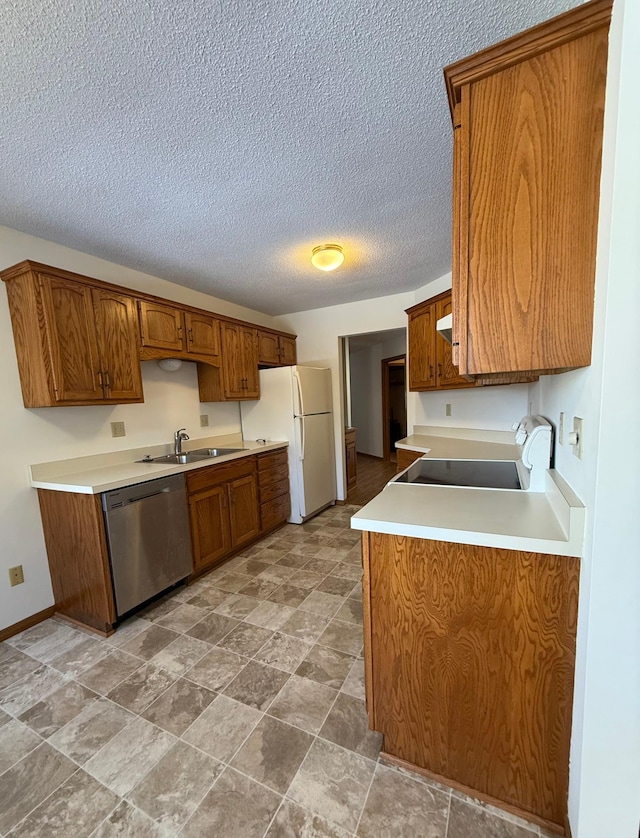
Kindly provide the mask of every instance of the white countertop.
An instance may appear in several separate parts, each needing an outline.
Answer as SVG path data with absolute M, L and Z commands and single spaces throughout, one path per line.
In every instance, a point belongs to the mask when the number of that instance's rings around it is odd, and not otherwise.
M 146 463 L 136 462 L 146 455 L 159 456 L 170 452 L 170 446 L 159 445 L 32 465 L 29 467 L 31 487 L 85 494 L 96 494 L 166 476 L 226 462 L 257 453 L 288 446 L 288 442 L 268 440 L 264 443 L 243 440 L 237 434 L 221 437 L 193 440 L 183 446 L 184 451 L 207 447 L 242 447 L 241 451 L 235 453 L 184 464 Z
M 548 470 L 546 480 L 546 490 L 542 492 L 392 483 L 351 518 L 351 525 L 354 529 L 457 543 L 569 556 L 581 556 L 584 536 L 584 506 L 556 470 Z M 425 452 L 428 458 L 515 460 L 520 456 L 520 447 L 508 442 L 474 439 L 451 436 L 446 437 L 437 432 L 415 434 L 396 443 L 397 447 Z

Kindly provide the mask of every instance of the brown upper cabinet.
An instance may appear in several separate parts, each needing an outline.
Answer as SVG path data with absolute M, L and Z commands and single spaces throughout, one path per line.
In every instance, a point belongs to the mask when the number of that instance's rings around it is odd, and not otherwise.
M 420 303 L 407 310 L 408 318 L 409 376 L 409 391 L 421 391 L 475 386 L 475 382 L 462 377 L 452 362 L 452 347 L 436 331 L 436 321 L 451 312 L 451 292 L 448 291 L 438 296 Z
M 453 313 L 454 359 L 461 374 L 478 375 L 524 371 L 557 372 L 590 364 L 591 354 L 596 244 L 605 84 L 611 0 L 595 0 L 448 67 L 444 71 L 454 127 L 453 278 Z
M 143 395 L 138 350 L 138 318 L 134 298 L 107 288 L 91 287 L 63 273 L 47 273 L 35 264 L 25 262 L 3 273 L 7 289 L 23 397 L 24 407 L 39 407 L 136 402 L 143 402 Z
M 229 400 L 250 400 L 259 398 L 257 329 L 223 322 L 222 330 L 223 364 L 222 369 L 225 398 Z
M 140 317 L 142 357 L 154 357 L 169 354 L 173 357 L 186 357 L 194 355 L 216 358 L 220 356 L 220 340 L 219 321 L 214 317 L 203 312 L 194 312 L 169 304 L 140 300 L 138 304 Z
M 296 343 L 295 338 L 269 331 L 258 330 L 258 362 L 260 366 L 283 366 L 294 365 L 296 362 Z
M 175 357 L 197 362 L 200 401 L 259 399 L 258 358 L 258 329 L 251 324 L 175 303 L 60 269 L 27 260 L 0 272 L 0 277 L 6 284 L 23 397 L 25 407 L 127 403 L 143 401 L 140 361 Z M 296 335 L 273 332 L 277 339 L 279 364 L 293 364 L 296 360 Z

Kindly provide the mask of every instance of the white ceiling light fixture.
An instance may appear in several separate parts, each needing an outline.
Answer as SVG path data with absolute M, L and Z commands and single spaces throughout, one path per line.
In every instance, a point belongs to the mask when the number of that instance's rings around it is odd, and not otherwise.
M 322 271 L 331 271 L 339 267 L 344 262 L 344 256 L 342 247 L 337 244 L 324 244 L 313 248 L 311 259 L 313 266 Z

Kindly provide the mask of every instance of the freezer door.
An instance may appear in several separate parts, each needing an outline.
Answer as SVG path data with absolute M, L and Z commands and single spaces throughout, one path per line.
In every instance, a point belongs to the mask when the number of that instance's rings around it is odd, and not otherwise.
M 296 421 L 298 461 L 297 466 L 298 476 L 299 506 L 301 517 L 306 518 L 335 501 L 335 462 L 332 413 L 299 417 Z
M 300 366 L 292 367 L 294 410 L 295 415 L 308 415 L 331 412 L 332 408 L 331 370 L 327 369 Z

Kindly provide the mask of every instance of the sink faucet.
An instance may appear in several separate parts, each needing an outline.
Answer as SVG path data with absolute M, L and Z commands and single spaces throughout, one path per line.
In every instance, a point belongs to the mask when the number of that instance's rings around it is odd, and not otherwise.
M 182 442 L 190 438 L 186 433 L 184 428 L 174 431 L 174 453 L 178 455 L 182 454 Z

